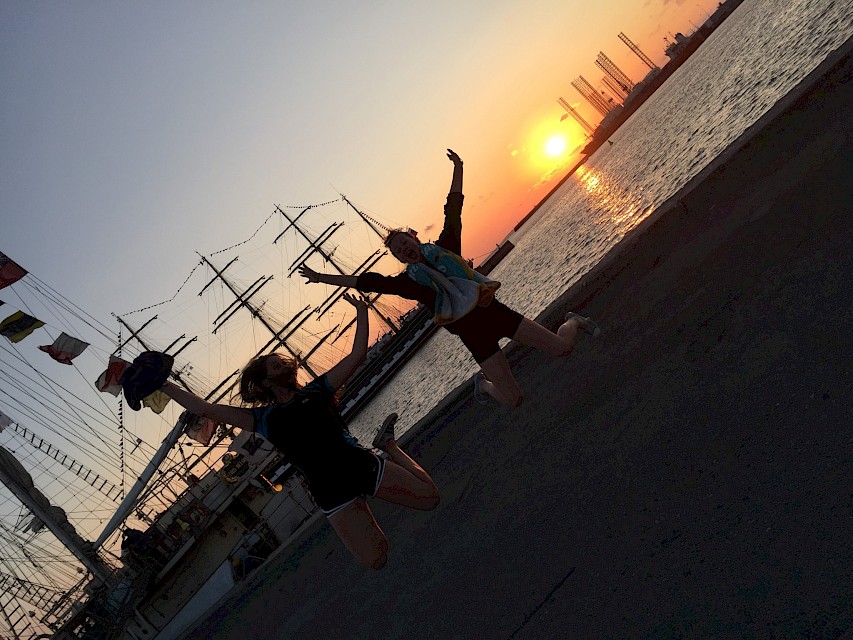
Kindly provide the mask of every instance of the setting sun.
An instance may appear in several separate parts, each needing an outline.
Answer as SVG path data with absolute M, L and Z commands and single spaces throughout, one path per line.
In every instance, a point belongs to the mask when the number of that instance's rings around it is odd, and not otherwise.
M 566 143 L 565 138 L 559 135 L 554 135 L 547 140 L 545 147 L 547 154 L 553 157 L 556 157 L 562 154 L 566 148 Z

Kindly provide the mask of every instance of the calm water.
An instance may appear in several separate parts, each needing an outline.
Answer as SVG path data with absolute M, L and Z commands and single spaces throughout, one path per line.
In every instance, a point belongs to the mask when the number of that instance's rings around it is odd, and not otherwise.
M 591 268 L 630 230 L 697 174 L 853 33 L 853 10 L 847 0 L 748 0 L 712 34 L 704 45 L 613 135 L 614 146 L 605 145 L 543 205 L 539 211 L 512 240 L 517 246 L 496 269 L 493 276 L 503 283 L 499 298 L 532 319 Z M 386 414 L 392 411 L 399 412 L 401 431 L 412 426 L 443 397 L 474 374 L 477 366 L 457 338 L 441 330 L 359 415 L 351 426 L 353 433 L 368 442 Z

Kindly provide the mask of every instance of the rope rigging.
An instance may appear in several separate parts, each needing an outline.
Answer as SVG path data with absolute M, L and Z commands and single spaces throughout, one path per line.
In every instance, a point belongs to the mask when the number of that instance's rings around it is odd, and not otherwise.
M 174 405 L 163 415 L 125 413 L 122 395 L 117 396 L 118 407 L 96 390 L 101 406 L 87 400 L 73 385 L 42 373 L 21 351 L 4 346 L 0 353 L 0 379 L 10 382 L 0 390 L 0 398 L 25 418 L 26 427 L 16 420 L 6 433 L 30 451 L 23 459 L 38 484 L 60 496 L 63 510 L 90 535 L 112 510 L 111 503 L 124 499 L 128 483 L 158 448 L 135 433 L 137 424 L 144 424 L 147 431 L 154 420 L 171 429 L 170 415 L 178 409 Z M 242 339 L 255 349 L 267 339 L 262 329 L 255 338 L 245 339 L 264 319 L 273 337 L 259 352 L 292 344 L 296 358 L 319 373 L 334 365 L 346 351 L 345 341 L 336 342 L 348 329 L 352 308 L 345 304 L 326 314 L 332 307 L 314 300 L 326 291 L 276 277 L 274 285 L 282 290 L 269 300 L 251 301 L 257 310 L 248 319 L 245 310 L 250 299 L 258 294 L 261 286 L 234 286 L 235 310 L 244 309 L 236 325 L 246 331 Z M 169 299 L 122 314 L 126 316 L 163 306 L 165 319 L 131 332 L 132 347 L 124 343 L 122 326 L 115 332 L 30 274 L 22 281 L 22 292 L 39 298 L 64 333 L 79 335 L 72 327 L 81 324 L 96 337 L 92 349 L 105 366 L 111 353 L 128 360 L 141 348 L 168 351 L 186 336 L 172 342 L 161 337 L 175 319 L 185 320 L 195 310 L 187 300 L 187 287 L 201 266 L 213 267 L 202 256 Z M 303 233 L 311 248 L 301 255 L 292 238 L 266 245 L 265 251 L 278 259 L 276 274 L 292 274 L 304 261 L 324 259 L 324 266 L 337 265 L 347 274 L 368 270 L 388 253 L 374 246 L 390 228 L 372 216 L 360 212 L 343 197 L 309 206 L 279 205 L 248 238 L 208 255 L 213 256 L 258 242 L 260 233 L 283 210 L 313 210 L 344 201 L 351 207 L 368 226 L 354 218 L 374 243 L 373 256 L 362 262 L 350 232 L 349 238 L 326 245 L 332 233 Z M 134 518 L 148 524 L 187 490 L 186 472 L 197 465 L 213 470 L 234 433 L 218 433 L 216 442 L 206 446 L 181 439 L 134 502 Z M 80 564 L 51 539 L 48 544 L 32 535 L 28 540 L 3 523 L 0 515 L 0 527 L 10 533 L 0 545 L 0 562 L 17 563 L 14 575 L 35 585 L 49 582 L 36 578 L 38 573 L 51 574 L 55 567 L 62 582 L 75 576 Z M 227 363 L 246 355 L 230 345 L 231 338 L 212 336 L 210 329 L 226 322 L 211 324 L 209 319 L 224 315 L 221 308 L 207 307 L 207 326 L 198 328 L 204 338 L 190 347 L 195 338 L 183 345 L 185 364 L 174 363 L 201 395 L 223 377 L 213 362 L 206 367 L 198 365 L 205 356 L 212 362 L 218 353 L 221 368 L 233 369 Z M 391 297 L 371 300 L 373 315 L 398 320 L 407 304 Z M 239 283 L 245 272 L 262 264 L 261 248 L 247 256 L 255 262 L 235 266 L 229 278 Z M 51 432 L 95 465 L 78 462 L 78 454 L 66 454 L 42 435 Z M 88 392 L 94 390 L 92 380 L 76 362 L 63 370 L 82 379 Z M 299 323 L 285 331 L 274 327 L 287 327 L 293 309 L 311 310 L 325 307 L 323 314 L 298 313 Z M 328 211 L 304 217 L 308 227 L 322 223 Z M 227 307 L 230 293 L 225 292 L 213 307 Z M 246 283 L 259 282 L 255 274 L 245 278 Z M 0 506 L 13 503 L 0 495 Z M 199 371 L 192 376 L 192 361 Z M 117 544 L 114 533 L 107 541 Z M 21 308 L 30 308 L 21 298 Z
M 123 494 L 123 490 L 96 472 L 90 469 L 42 438 L 19 424 L 11 424 L 11 429 L 20 436 L 23 442 L 50 457 L 63 467 L 67 469 L 112 500 L 117 501 Z

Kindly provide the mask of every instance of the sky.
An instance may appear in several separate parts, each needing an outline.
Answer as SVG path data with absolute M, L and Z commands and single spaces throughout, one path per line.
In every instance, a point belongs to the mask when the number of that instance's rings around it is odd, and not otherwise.
M 445 149 L 452 148 L 465 160 L 464 252 L 469 259 L 485 256 L 576 161 L 585 135 L 570 117 L 561 122 L 561 95 L 594 124 L 599 117 L 570 85 L 579 74 L 598 85 L 602 74 L 593 63 L 602 50 L 636 82 L 647 69 L 617 37 L 622 30 L 655 62 L 664 64 L 664 38 L 678 31 L 691 32 L 717 5 L 706 0 L 599 0 L 491 0 L 392 2 L 110 2 L 41 3 L 7 0 L 0 5 L 0 206 L 3 212 L 0 250 L 97 317 L 168 297 L 202 255 L 219 249 L 255 230 L 275 206 L 322 203 L 344 194 L 361 208 L 393 226 L 412 226 L 426 239 L 436 237 L 452 170 Z M 563 137 L 566 151 L 553 157 L 544 150 L 548 138 Z
M 453 169 L 445 150 L 452 147 L 464 160 L 464 257 L 482 260 L 578 160 L 585 134 L 556 101 L 562 96 L 593 124 L 600 118 L 570 85 L 580 74 L 597 86 L 603 74 L 593 63 L 602 50 L 636 82 L 648 69 L 617 37 L 623 31 L 658 64 L 666 63 L 664 37 L 690 32 L 716 8 L 716 0 L 441 0 L 397 2 L 273 2 L 80 0 L 66 3 L 3 0 L 0 11 L 0 250 L 29 271 L 32 277 L 0 291 L 5 316 L 25 307 L 21 298 L 46 284 L 103 324 L 106 333 L 70 367 L 55 366 L 37 347 L 55 338 L 72 311 L 45 306 L 47 326 L 17 346 L 0 343 L 0 408 L 86 465 L 121 484 L 142 468 L 177 417 L 180 408 L 170 407 L 160 416 L 126 411 L 117 432 L 116 401 L 102 393 L 93 402 L 104 417 L 91 432 L 72 426 L 96 414 L 69 406 L 66 428 L 49 429 L 55 419 L 36 415 L 32 405 L 52 411 L 46 388 L 60 397 L 80 386 L 80 401 L 106 363 L 117 324 L 109 317 L 162 301 L 175 293 L 200 259 L 250 237 L 272 213 L 275 206 L 318 204 L 345 196 L 387 226 L 412 226 L 425 239 L 436 238 Z M 239 339 L 222 338 L 219 351 L 196 344 L 194 381 L 211 375 L 207 390 L 234 369 L 235 352 L 255 353 L 246 346 L 268 338 L 245 313 L 232 320 Z M 201 301 L 208 308 L 199 331 L 160 316 L 162 336 L 200 335 L 229 300 Z M 23 376 L 40 394 L 18 405 L 7 392 Z M 101 528 L 106 508 L 76 523 L 91 540 Z M 36 383 L 23 358 L 63 383 Z M 548 155 L 545 145 L 555 137 L 563 139 L 564 152 Z M 118 442 L 125 443 L 127 465 L 118 472 Z M 75 500 L 94 510 L 92 498 L 83 490 Z M 13 507 L 0 495 L 0 516 Z M 293 302 L 275 299 L 264 309 Z M 151 315 L 132 315 L 136 326 Z

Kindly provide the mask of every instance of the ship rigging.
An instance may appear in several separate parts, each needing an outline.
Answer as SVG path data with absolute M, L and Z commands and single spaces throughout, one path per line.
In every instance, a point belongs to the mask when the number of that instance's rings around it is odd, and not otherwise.
M 278 206 L 248 240 L 202 256 L 171 299 L 128 313 L 114 315 L 117 331 L 94 318 L 31 273 L 1 291 L 7 308 L 18 307 L 34 318 L 41 316 L 50 341 L 58 331 L 88 341 L 89 348 L 62 370 L 36 347 L 38 332 L 19 343 L 1 344 L 0 451 L 0 529 L 0 628 L 3 637 L 32 638 L 45 633 L 68 638 L 171 637 L 180 614 L 186 615 L 192 594 L 225 569 L 223 564 L 191 570 L 193 550 L 210 543 L 212 529 L 227 535 L 214 546 L 224 563 L 243 557 L 243 569 L 269 556 L 317 511 L 282 455 L 223 425 L 194 440 L 187 436 L 187 420 L 176 405 L 135 413 L 125 410 L 121 397 L 98 392 L 93 384 L 108 363 L 130 360 L 143 350 L 159 350 L 175 356 L 174 381 L 213 401 L 234 401 L 239 367 L 251 357 L 281 348 L 297 359 L 303 380 L 325 371 L 341 357 L 354 321 L 337 307 L 344 290 L 331 286 L 320 299 L 311 299 L 291 275 L 308 260 L 351 276 L 382 267 L 387 256 L 382 239 L 388 227 L 342 197 L 331 202 L 301 207 Z M 376 295 L 367 298 L 375 319 L 371 326 L 412 348 L 430 334 L 430 321 L 407 301 Z M 365 389 L 393 372 L 403 359 L 398 351 L 393 364 L 368 363 L 348 393 L 345 412 L 354 415 L 367 398 Z M 173 612 L 162 610 L 163 579 L 169 576 Z M 202 272 L 209 277 L 195 295 L 189 291 Z M 185 585 L 194 572 L 203 578 L 202 585 Z M 135 320 L 145 313 L 155 313 L 143 321 Z M 175 584 L 187 587 L 179 596 Z

